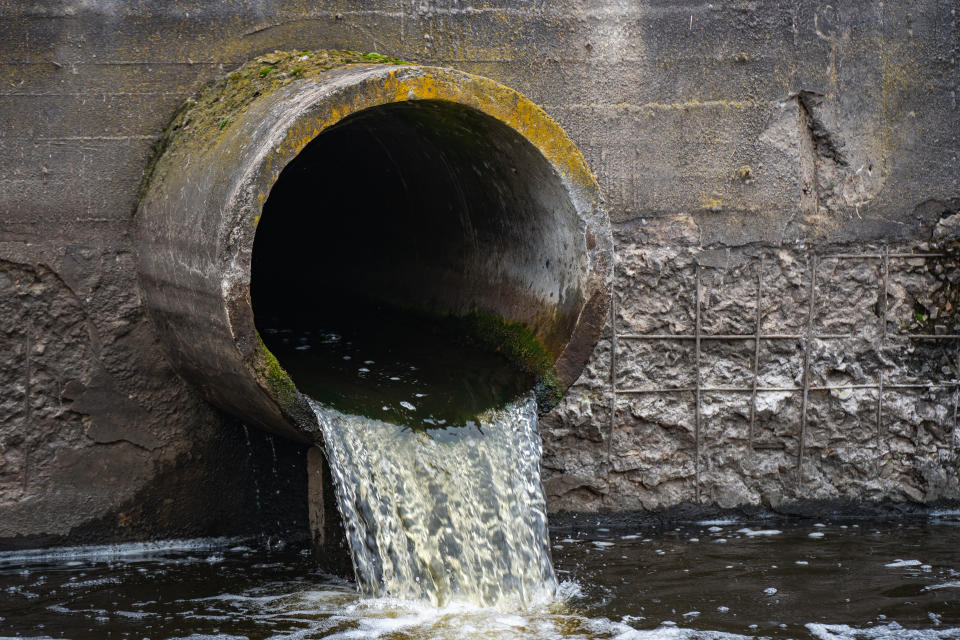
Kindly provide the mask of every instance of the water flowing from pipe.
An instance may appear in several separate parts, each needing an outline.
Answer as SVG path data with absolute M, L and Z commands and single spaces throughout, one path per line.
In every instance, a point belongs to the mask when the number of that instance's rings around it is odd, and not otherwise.
M 488 411 L 472 425 L 424 432 L 370 418 L 344 414 L 316 403 L 312 404 L 322 430 L 359 587 L 365 595 L 425 601 L 439 607 L 457 601 L 508 609 L 524 608 L 550 599 L 556 591 L 557 582 L 551 561 L 544 495 L 540 478 L 541 443 L 537 426 L 536 400 L 530 395 L 500 409 Z

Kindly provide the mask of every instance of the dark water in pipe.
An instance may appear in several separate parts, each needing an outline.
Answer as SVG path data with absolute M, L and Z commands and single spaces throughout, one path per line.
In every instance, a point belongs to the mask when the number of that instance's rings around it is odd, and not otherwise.
M 757 637 L 778 638 L 960 638 L 960 513 L 944 513 L 932 517 L 895 521 L 848 520 L 685 523 L 665 530 L 604 528 L 587 518 L 582 526 L 553 533 L 551 544 L 564 598 L 557 604 L 514 613 L 468 607 L 436 609 L 418 603 L 360 598 L 352 584 L 318 572 L 307 552 L 292 548 L 266 550 L 235 542 L 174 548 L 81 549 L 55 556 L 0 554 L 0 636 L 86 640 L 109 638 L 250 638 L 559 638 L 563 637 L 640 639 Z
M 459 331 L 459 324 L 450 319 L 403 311 L 356 299 L 338 297 L 336 307 L 305 313 L 286 313 L 276 316 L 258 317 L 257 323 L 264 341 L 303 392 L 318 402 L 347 414 L 355 414 L 417 429 L 472 425 L 483 411 L 504 406 L 508 402 L 526 394 L 534 385 L 535 377 Z

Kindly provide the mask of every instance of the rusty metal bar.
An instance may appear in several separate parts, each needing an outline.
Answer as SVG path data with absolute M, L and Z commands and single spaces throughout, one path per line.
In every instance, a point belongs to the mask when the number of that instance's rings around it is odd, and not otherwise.
M 758 259 L 757 268 L 757 290 L 755 302 L 755 346 L 753 368 L 753 388 L 750 407 L 750 420 L 748 438 L 748 443 L 752 451 L 754 446 L 756 415 L 757 391 L 759 383 L 759 365 L 761 321 L 762 282 L 763 261 L 762 256 Z
M 812 343 L 814 311 L 815 307 L 815 296 L 817 261 L 816 255 L 810 255 L 810 286 L 808 302 L 807 335 L 803 342 L 803 350 L 804 356 L 802 378 L 802 397 L 800 429 L 798 447 L 797 472 L 797 487 L 802 484 L 802 465 L 805 449 L 805 438 L 807 422 L 807 412 L 809 389 L 809 366 Z
M 619 334 L 618 339 L 637 340 L 696 340 L 697 336 L 693 334 Z M 755 334 L 701 334 L 700 340 L 755 340 L 758 336 Z M 803 340 L 806 336 L 802 334 L 767 334 L 759 336 L 760 340 Z M 820 334 L 811 336 L 813 339 L 824 340 L 847 339 L 856 339 L 860 336 L 853 334 Z M 941 336 L 926 336 L 929 337 L 954 337 L 945 335 Z
M 919 258 L 931 258 L 948 257 L 948 254 L 942 253 L 890 253 L 887 257 L 900 259 Z
M 671 339 L 680 340 L 692 340 L 696 339 L 696 335 L 680 334 L 621 334 L 617 337 L 621 339 L 638 339 L 661 340 L 667 340 Z
M 702 267 L 698 262 L 696 270 L 696 301 L 695 306 L 696 310 L 695 329 L 695 383 L 696 387 L 695 414 L 695 495 L 697 505 L 701 502 L 701 394 L 701 373 L 700 369 L 701 353 L 701 339 L 702 323 L 701 319 Z
M 947 389 L 960 387 L 960 381 L 925 384 L 920 383 L 914 384 L 883 384 L 881 389 L 888 390 Z M 689 393 L 698 391 L 696 387 L 661 387 L 659 388 L 625 388 L 618 391 L 619 395 L 636 395 L 662 393 L 675 393 L 680 392 Z M 831 385 L 809 385 L 806 390 L 820 392 L 827 391 L 880 389 L 880 385 L 876 383 L 867 383 L 865 384 Z M 705 387 L 701 386 L 699 390 L 703 393 L 751 393 L 755 390 L 751 387 Z M 804 386 L 784 387 L 761 387 L 757 386 L 756 393 L 765 393 L 803 392 Z
M 927 389 L 931 390 L 936 389 L 940 389 L 955 388 L 960 386 L 960 381 L 951 381 L 953 382 L 948 382 L 921 384 L 884 384 L 882 389 L 889 390 L 895 390 L 902 389 L 906 390 L 913 389 Z
M 875 478 L 879 478 L 880 472 L 880 449 L 882 441 L 882 412 L 884 381 L 882 370 L 878 375 L 877 394 L 876 425 L 876 442 L 875 444 L 876 452 Z
M 958 405 L 960 405 L 960 387 L 954 389 L 954 401 L 953 424 L 951 448 L 955 461 L 958 454 L 958 448 L 960 445 L 957 441 L 958 435 Z M 960 347 L 957 348 L 957 364 L 958 372 L 960 372 Z
M 954 420 L 952 438 L 952 449 L 955 459 L 956 459 L 960 445 L 957 440 L 958 436 L 958 405 L 960 405 L 960 387 L 954 387 Z M 958 349 L 958 365 L 960 365 L 960 349 Z
M 888 246 L 884 246 L 882 270 L 882 289 L 881 293 L 882 301 L 881 322 L 882 320 L 881 346 L 885 343 L 887 336 L 887 317 L 888 295 L 889 263 L 889 253 Z
M 622 334 L 617 337 L 623 339 L 656 340 L 697 340 L 697 334 Z M 756 338 L 756 334 L 701 334 L 700 340 L 752 340 Z M 760 336 L 764 339 L 789 338 L 794 338 L 798 339 L 802 336 L 784 335 L 764 336 Z
M 667 387 L 665 388 L 623 388 L 619 390 L 620 395 L 632 395 L 656 393 L 668 393 L 691 392 L 696 392 L 697 388 L 695 387 Z M 708 389 L 702 389 L 705 391 Z
M 886 344 L 888 332 L 887 324 L 889 279 L 889 261 L 890 255 L 889 246 L 885 244 L 883 248 L 882 261 L 881 322 L 881 334 L 879 343 L 875 344 L 874 350 L 877 356 L 878 360 L 882 362 L 881 350 Z M 884 376 L 882 369 L 878 372 L 876 426 L 876 452 L 875 477 L 879 479 L 881 472 L 881 448 L 883 440 L 883 422 L 882 417 L 884 385 Z
M 929 258 L 946 257 L 947 254 L 941 253 L 890 253 L 882 252 L 880 253 L 848 254 L 824 254 L 821 258 L 826 259 L 854 260 L 856 259 L 884 259 L 885 256 L 891 258 L 903 259 L 918 258 Z
M 842 254 L 827 254 L 823 255 L 823 259 L 851 260 L 864 259 L 880 259 L 884 256 L 878 253 L 850 254 Z
M 617 410 L 617 363 L 618 339 L 617 330 L 616 265 L 615 256 L 612 256 L 613 268 L 613 275 L 610 286 L 611 295 L 610 308 L 611 333 L 610 372 L 610 416 L 606 452 L 608 475 L 612 464 L 612 442 L 615 430 Z M 616 252 L 615 247 L 611 250 Z

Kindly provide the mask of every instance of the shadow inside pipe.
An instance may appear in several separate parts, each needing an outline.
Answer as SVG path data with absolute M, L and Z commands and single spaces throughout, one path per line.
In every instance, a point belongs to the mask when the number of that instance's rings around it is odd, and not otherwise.
M 579 278 L 585 259 L 573 239 L 579 227 L 575 209 L 554 169 L 526 138 L 490 117 L 459 104 L 421 101 L 384 105 L 354 114 L 319 135 L 283 170 L 264 206 L 253 247 L 251 289 L 256 325 L 265 343 L 304 393 L 339 410 L 423 428 L 467 424 L 485 410 L 502 406 L 541 383 L 575 324 L 583 298 Z
M 424 429 L 468 425 L 484 410 L 501 406 L 534 387 L 537 378 L 533 373 L 463 332 L 464 322 L 458 318 L 433 317 L 388 307 L 371 301 L 351 300 L 344 295 L 336 300 L 341 306 L 323 314 L 272 316 L 261 330 L 266 345 L 277 357 L 302 392 L 322 403 L 344 412 Z

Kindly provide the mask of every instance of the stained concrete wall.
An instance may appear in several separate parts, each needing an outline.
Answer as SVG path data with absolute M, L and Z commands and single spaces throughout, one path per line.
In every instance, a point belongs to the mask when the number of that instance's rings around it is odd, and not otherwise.
M 96 529 L 100 538 L 227 531 L 238 514 L 253 512 L 269 457 L 248 457 L 241 425 L 212 411 L 169 368 L 141 304 L 129 233 L 141 179 L 163 127 L 183 101 L 208 82 L 255 56 L 276 49 L 340 48 L 369 50 L 486 75 L 521 91 L 546 109 L 570 134 L 598 175 L 616 231 L 615 307 L 606 339 L 566 403 L 544 421 L 545 479 L 552 509 L 656 508 L 689 502 L 780 505 L 807 498 L 957 499 L 956 341 L 902 337 L 908 333 L 952 334 L 957 278 L 952 258 L 898 256 L 949 253 L 953 229 L 939 222 L 960 207 L 960 114 L 957 91 L 960 26 L 952 0 L 889 3 L 736 2 L 304 1 L 142 3 L 131 0 L 0 2 L 0 494 L 0 539 L 26 544 Z M 236 488 L 215 514 L 195 497 L 198 485 Z M 149 494 L 168 507 L 130 516 Z M 716 340 L 705 334 L 756 335 L 758 289 L 760 338 Z

